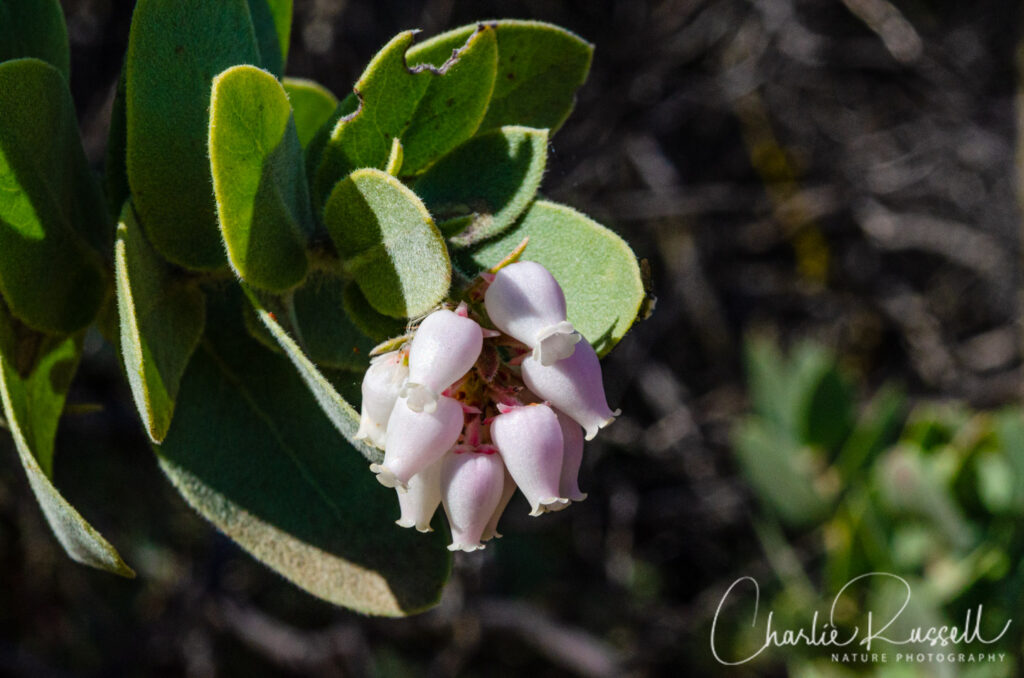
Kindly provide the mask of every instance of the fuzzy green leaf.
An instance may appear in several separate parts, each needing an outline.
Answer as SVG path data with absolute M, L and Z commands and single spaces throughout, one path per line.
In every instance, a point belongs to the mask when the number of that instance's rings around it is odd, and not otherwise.
M 261 289 L 282 292 L 301 282 L 308 269 L 306 242 L 313 229 L 301 149 L 285 90 L 272 74 L 255 67 L 242 65 L 230 68 L 214 79 L 211 103 L 209 148 L 211 169 L 221 231 L 232 267 L 243 280 Z
M 428 311 L 444 298 L 450 285 L 451 267 L 444 241 L 425 207 L 414 193 L 391 175 L 376 169 L 360 169 L 335 185 L 326 204 L 324 216 L 325 224 L 346 269 L 353 277 L 369 302 L 378 312 L 394 317 L 411 317 Z
M 82 335 L 73 336 L 48 338 L 42 352 L 43 356 L 29 376 L 22 378 L 4 358 L 0 355 L 0 394 L 2 398 L 4 415 L 32 490 L 55 536 L 72 559 L 80 563 L 131 578 L 135 574 L 123 561 L 115 549 L 68 503 L 52 482 L 52 471 L 55 434 L 70 383 L 80 358 Z
M 345 312 L 352 323 L 362 332 L 376 341 L 381 341 L 404 334 L 406 325 L 402 320 L 386 316 L 378 312 L 372 307 L 359 287 L 355 282 L 349 282 L 343 292 L 343 303 Z
M 303 148 L 307 147 L 320 128 L 324 126 L 337 108 L 338 104 L 337 98 L 331 92 L 321 85 L 313 81 L 299 78 L 284 78 L 283 85 L 288 96 L 292 109 L 299 140 Z
M 343 299 L 346 281 L 333 275 L 319 274 L 310 278 L 305 285 L 294 291 L 293 298 L 295 316 L 307 355 L 317 364 L 335 368 L 363 371 L 368 367 L 368 354 L 376 342 L 360 330 L 351 320 L 345 310 Z
M 106 282 L 101 260 L 95 251 L 109 247 L 109 223 L 101 194 L 87 163 L 80 140 L 72 100 L 63 76 L 52 66 L 37 59 L 18 59 L 0 63 L 0 195 L 4 196 L 0 203 L 0 290 L 14 314 L 33 329 L 50 332 L 71 332 L 86 326 L 96 314 L 106 293 Z
M 403 173 L 411 175 L 472 136 L 483 118 L 493 85 L 497 56 L 493 29 L 482 27 L 467 36 L 457 55 L 432 43 L 425 43 L 417 49 L 410 49 L 416 33 L 409 31 L 399 34 L 375 56 L 353 88 L 357 101 L 344 100 L 340 108 L 352 111 L 338 119 L 319 156 L 313 194 L 319 201 L 324 200 L 336 182 L 358 168 L 385 169 L 395 137 L 403 143 Z
M 0 62 L 18 58 L 33 57 L 44 61 L 57 68 L 66 81 L 70 81 L 70 57 L 67 31 L 63 12 L 59 0 L 0 0 Z
M 459 267 L 469 275 L 474 275 L 480 270 L 492 267 L 503 259 L 525 238 L 530 238 L 521 259 L 538 262 L 548 268 L 563 288 L 567 303 L 568 318 L 601 355 L 606 354 L 625 334 L 636 319 L 645 295 L 638 262 L 627 243 L 618 235 L 571 208 L 547 201 L 536 200 L 517 224 L 497 238 L 490 240 L 461 253 L 458 258 Z
M 292 0 L 248 0 L 248 3 L 260 54 L 262 66 L 280 79 L 283 75 L 287 60 L 292 19 Z
M 508 126 L 475 137 L 444 157 L 425 172 L 413 187 L 440 225 L 441 229 L 455 244 L 465 246 L 497 235 L 513 224 L 534 198 L 540 184 L 546 164 L 548 135 L 546 130 Z
M 123 68 L 115 90 L 115 97 L 112 105 L 104 167 L 103 186 L 107 202 L 108 213 L 112 220 L 117 219 L 130 194 L 126 168 L 126 129 L 125 76 Z
M 199 269 L 216 269 L 224 265 L 225 257 L 217 222 L 208 154 L 210 92 L 214 76 L 233 65 L 260 63 L 253 25 L 246 0 L 139 0 L 135 7 L 130 32 L 126 68 L 127 173 L 135 207 L 149 240 L 160 254 L 176 264 Z
M 119 223 L 115 255 L 121 350 L 134 401 L 151 439 L 156 443 L 163 439 L 170 425 L 182 375 L 201 337 L 205 321 L 205 297 L 195 282 L 182 279 L 159 256 L 147 241 L 136 221 L 131 204 L 126 204 Z
M 379 487 L 361 459 L 322 415 L 291 364 L 250 339 L 237 321 L 237 310 L 215 308 L 204 340 L 185 374 L 175 420 L 164 443 L 156 449 L 162 468 L 189 503 L 251 554 L 306 591 L 328 601 L 368 614 L 400 616 L 420 611 L 436 603 L 451 566 L 441 532 L 427 536 L 400 529 L 392 522 L 397 513 L 395 494 Z

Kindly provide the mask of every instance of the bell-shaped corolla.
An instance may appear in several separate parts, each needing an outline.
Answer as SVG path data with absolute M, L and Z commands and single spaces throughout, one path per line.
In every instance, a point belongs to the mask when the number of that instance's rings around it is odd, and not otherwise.
M 408 379 L 402 393 L 407 399 L 408 407 L 414 411 L 432 412 L 441 393 L 468 372 L 476 362 L 482 349 L 483 331 L 474 320 L 443 308 L 428 315 L 419 326 L 411 342 L 408 359 L 409 369 Z
M 549 366 L 545 366 L 531 356 L 522 362 L 522 377 L 529 390 L 580 424 L 586 432 L 585 439 L 590 441 L 599 430 L 610 424 L 619 413 L 611 411 L 607 404 L 598 357 L 588 342 L 581 341 L 572 355 Z
M 531 516 L 537 516 L 569 502 L 559 491 L 563 452 L 563 442 L 560 424 L 553 410 L 543 403 L 512 408 L 494 418 L 490 428 L 493 443 L 497 446 L 508 470 L 517 485 L 526 497 L 531 507 Z
M 581 338 L 567 318 L 565 297 L 560 285 L 545 267 L 535 262 L 522 261 L 505 266 L 496 273 L 485 294 L 485 306 L 489 317 L 497 328 L 533 349 L 532 355 L 540 364 L 548 366 L 571 355 Z
M 442 502 L 449 522 L 452 535 L 452 544 L 447 548 L 451 551 L 461 550 L 469 552 L 484 548 L 481 537 L 502 497 L 505 471 L 499 454 L 467 451 L 447 455 L 443 461 L 441 476 Z
M 396 401 L 407 377 L 409 371 L 398 350 L 375 357 L 364 375 L 361 388 L 362 398 L 360 423 L 355 439 L 367 439 L 374 445 L 381 449 L 385 447 L 387 426 Z
M 401 514 L 396 524 L 402 527 L 409 528 L 415 527 L 419 532 L 431 532 L 430 522 L 433 516 L 441 502 L 441 468 L 444 460 L 443 456 L 442 459 L 434 462 L 410 478 L 406 492 L 397 491 Z
M 377 474 L 378 482 L 387 487 L 396 487 L 405 493 L 411 478 L 441 458 L 457 441 L 464 424 L 463 409 L 457 400 L 440 395 L 433 411 L 414 411 L 407 405 L 406 398 L 401 397 L 397 400 L 388 425 L 384 460 L 382 464 L 371 464 L 370 470 Z
M 584 444 L 584 436 L 581 426 L 572 419 L 560 411 L 556 411 L 563 437 L 563 456 L 559 487 L 561 495 L 575 502 L 585 500 L 588 495 L 580 490 L 578 482 L 579 471 L 582 463 Z
M 488 541 L 494 538 L 501 538 L 502 534 L 497 529 L 498 524 L 513 496 L 517 488 L 514 480 L 506 468 L 504 472 L 504 485 L 501 498 L 486 527 L 481 538 L 484 541 Z

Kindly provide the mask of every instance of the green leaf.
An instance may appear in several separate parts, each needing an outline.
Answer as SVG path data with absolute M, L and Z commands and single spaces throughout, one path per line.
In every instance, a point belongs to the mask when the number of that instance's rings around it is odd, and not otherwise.
M 0 0 L 0 62 L 18 58 L 33 57 L 49 63 L 59 71 L 66 81 L 70 81 L 70 57 L 67 32 L 63 12 L 59 0 Z
M 548 135 L 546 130 L 508 126 L 474 137 L 429 168 L 415 183 L 414 188 L 438 222 L 443 233 L 452 234 L 452 243 L 464 246 L 495 236 L 513 224 L 534 198 L 539 187 L 546 164 Z
M 468 275 L 475 275 L 480 269 L 488 269 L 501 261 L 526 238 L 530 238 L 521 258 L 542 264 L 555 276 L 564 291 L 567 303 L 568 319 L 595 348 L 600 355 L 605 355 L 625 334 L 635 321 L 645 294 L 637 259 L 625 241 L 615 233 L 569 207 L 538 199 L 529 208 L 516 225 L 497 237 L 458 254 L 458 265 Z
M 247 336 L 237 322 L 222 322 L 238 317 L 238 313 L 216 307 L 206 337 L 185 374 L 176 418 L 164 443 L 156 449 L 164 471 L 189 504 L 258 559 L 313 595 L 364 613 L 399 617 L 423 610 L 437 603 L 451 567 L 441 532 L 424 536 L 395 526 L 397 507 L 395 494 L 378 486 L 362 460 L 330 425 L 287 360 L 267 351 Z
M 850 433 L 854 423 L 854 395 L 849 383 L 830 360 L 825 367 L 815 373 L 798 394 L 798 418 L 802 441 L 807 444 L 819 446 L 826 450 L 835 451 L 843 442 Z
M 12 315 L 1 295 L 0 298 L 0 358 L 4 358 L 19 377 L 24 378 L 29 376 L 42 356 L 42 352 L 47 346 L 48 335 L 32 330 Z
M 105 160 L 103 186 L 107 202 L 108 214 L 113 221 L 118 218 L 124 204 L 129 198 L 130 194 L 126 166 L 126 144 L 125 75 L 123 67 L 118 81 L 112 106 Z
M 243 280 L 261 289 L 283 292 L 300 283 L 308 270 L 306 243 L 313 228 L 301 149 L 285 90 L 272 74 L 251 66 L 235 66 L 214 78 L 211 103 L 209 148 L 211 169 L 221 231 L 232 267 Z
M 509 125 L 520 125 L 554 131 L 561 126 L 573 110 L 576 92 L 587 79 L 594 47 L 572 32 L 544 22 L 523 20 L 502 20 L 490 24 L 496 28 L 498 51 L 497 76 L 486 115 L 479 128 L 481 132 Z M 462 42 L 476 27 L 471 25 L 458 28 L 436 37 L 431 41 L 449 48 Z
M 345 287 L 343 293 L 343 303 L 345 312 L 349 319 L 358 329 L 369 337 L 379 342 L 389 338 L 399 336 L 405 333 L 406 323 L 401 320 L 378 313 L 370 304 L 356 283 L 350 281 Z
M 134 577 L 134 573 L 123 561 L 117 552 L 67 501 L 52 483 L 52 471 L 55 434 L 68 389 L 80 357 L 82 336 L 78 334 L 70 337 L 47 339 L 42 358 L 29 376 L 22 378 L 4 358 L 0 356 L 0 394 L 2 398 L 4 415 L 32 490 L 49 525 L 68 555 L 77 562 L 128 577 Z
M 279 78 L 283 76 L 288 54 L 292 15 L 292 0 L 247 0 L 261 57 L 260 64 Z
M 260 63 L 256 39 L 246 0 L 139 0 L 135 6 L 130 33 L 126 68 L 127 172 L 133 200 L 141 222 L 151 243 L 162 256 L 180 265 L 198 269 L 222 268 L 225 258 L 217 222 L 208 154 L 210 92 L 214 76 L 233 65 Z
M 0 202 L 0 289 L 12 312 L 30 327 L 45 332 L 71 332 L 86 326 L 95 316 L 107 291 L 101 259 L 93 248 L 102 251 L 109 245 L 109 224 L 101 194 L 87 163 L 78 133 L 73 104 L 65 80 L 53 66 L 35 59 L 19 59 L 0 63 L 0 193 L 6 196 Z
M 374 57 L 354 87 L 356 102 L 345 100 L 341 106 L 352 111 L 339 118 L 319 155 L 313 193 L 318 206 L 337 181 L 359 168 L 385 169 L 394 137 L 403 143 L 403 173 L 412 174 L 472 136 L 482 120 L 493 84 L 497 53 L 493 29 L 481 27 L 469 36 L 456 56 L 427 42 L 417 50 L 410 50 L 415 34 L 412 30 L 399 34 Z M 407 63 L 420 64 L 410 68 Z
M 451 267 L 444 241 L 423 204 L 413 192 L 391 175 L 376 169 L 360 169 L 334 186 L 325 208 L 325 224 L 346 269 L 351 274 L 373 308 L 379 312 L 394 317 L 410 317 L 424 313 L 440 302 L 447 293 L 451 279 Z
M 337 108 L 338 104 L 337 98 L 331 92 L 321 85 L 311 80 L 285 77 L 283 81 L 283 85 L 290 102 L 300 143 L 303 148 L 307 147 L 320 128 L 325 125 Z
M 333 275 L 317 274 L 309 279 L 305 285 L 295 291 L 293 295 L 294 314 L 306 353 L 316 364 L 342 369 L 364 371 L 368 366 L 368 354 L 376 342 L 360 330 L 351 320 L 345 310 L 343 299 L 346 281 Z
M 115 255 L 121 350 L 134 401 L 151 439 L 157 443 L 164 438 L 170 425 L 182 375 L 202 335 L 205 319 L 205 297 L 194 281 L 184 279 L 162 260 L 146 240 L 136 220 L 131 205 L 126 203 L 119 224 Z

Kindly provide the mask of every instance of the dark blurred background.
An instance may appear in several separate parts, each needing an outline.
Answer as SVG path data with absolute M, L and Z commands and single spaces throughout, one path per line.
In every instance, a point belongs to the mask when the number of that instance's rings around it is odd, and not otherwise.
M 588 448 L 580 483 L 591 497 L 570 510 L 536 520 L 511 510 L 500 542 L 481 553 L 457 556 L 453 578 L 438 609 L 400 621 L 365 618 L 314 599 L 260 565 L 192 512 L 161 475 L 144 437 L 112 349 L 92 339 L 69 403 L 101 403 L 104 411 L 66 416 L 58 437 L 57 484 L 139 572 L 127 582 L 68 562 L 43 521 L 6 436 L 0 477 L 0 676 L 401 676 L 822 675 L 775 654 L 756 664 L 728 670 L 712 661 L 707 630 L 723 590 L 743 574 L 771 580 L 778 567 L 761 517 L 772 509 L 752 486 L 730 443 L 735 422 L 750 408 L 743 349 L 753 335 L 784 349 L 809 339 L 833 357 L 861 403 L 884 383 L 901 385 L 911 403 L 940 401 L 975 413 L 1014 403 L 1020 395 L 1020 251 L 1015 152 L 1021 5 L 1010 0 L 962 2 L 862 0 L 466 1 L 296 0 L 288 74 L 318 80 L 343 96 L 377 49 L 399 30 L 418 27 L 429 35 L 486 17 L 536 18 L 565 26 L 597 45 L 593 69 L 570 120 L 554 138 L 543 192 L 611 226 L 650 264 L 658 306 L 604 362 L 610 401 L 625 411 L 620 420 Z M 64 0 L 72 49 L 72 86 L 88 154 L 101 169 L 113 92 L 128 37 L 131 1 Z M 778 531 L 818 584 L 821 532 L 783 523 Z

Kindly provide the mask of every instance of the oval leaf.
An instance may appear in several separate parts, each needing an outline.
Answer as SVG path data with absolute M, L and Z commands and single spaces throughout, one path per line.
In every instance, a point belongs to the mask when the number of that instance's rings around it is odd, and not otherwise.
M 126 372 L 136 406 L 151 439 L 156 443 L 163 439 L 170 425 L 181 378 L 202 334 L 205 321 L 205 298 L 194 282 L 177 277 L 146 240 L 135 219 L 131 204 L 126 204 L 119 224 L 115 249 L 118 307 L 120 322 L 120 343 Z
M 279 78 L 283 76 L 287 59 L 292 18 L 292 0 L 247 0 L 260 53 L 262 66 Z
M 623 337 L 635 320 L 645 297 L 645 292 L 637 259 L 625 241 L 615 233 L 569 207 L 537 199 L 515 226 L 496 239 L 488 241 L 466 251 L 459 258 L 459 266 L 469 275 L 498 263 L 528 237 L 529 241 L 521 256 L 523 260 L 536 261 L 548 268 L 563 288 L 567 302 L 568 318 L 601 355 L 605 355 Z
M 350 281 L 346 286 L 343 292 L 343 303 L 346 314 L 353 324 L 362 332 L 377 342 L 404 334 L 406 325 L 404 321 L 378 313 L 369 303 L 357 284 Z
M 29 2 L 22 0 L 0 0 L 0 62 L 25 57 L 33 57 L 44 61 L 57 68 L 67 82 L 70 78 L 69 72 L 70 58 L 67 31 L 63 12 L 59 0 L 36 0 Z
M 313 277 L 293 294 L 295 316 L 306 352 L 316 364 L 342 369 L 362 371 L 368 367 L 368 353 L 377 343 L 356 327 L 346 313 L 343 300 L 346 281 L 333 275 L 320 274 Z
M 512 225 L 534 198 L 540 184 L 546 164 L 548 131 L 521 127 L 508 126 L 475 137 L 447 155 L 425 172 L 413 187 L 447 235 L 454 232 L 451 242 L 464 246 L 492 237 Z
M 293 111 L 293 115 L 301 147 L 306 148 L 318 131 L 331 117 L 338 105 L 338 100 L 331 92 L 321 85 L 311 80 L 296 78 L 284 78 L 283 84 Z
M 18 59 L 0 63 L 0 191 L 5 197 L 0 202 L 0 290 L 14 314 L 33 329 L 49 332 L 72 332 L 85 326 L 95 317 L 106 293 L 106 281 L 101 260 L 92 248 L 109 247 L 109 225 L 102 196 L 88 166 L 80 140 L 71 97 L 62 75 L 52 66 L 36 59 Z
M 259 54 L 246 0 L 139 0 L 133 13 L 126 64 L 127 173 L 133 201 L 146 234 L 156 250 L 172 262 L 196 269 L 214 269 L 223 266 L 225 257 L 217 223 L 207 145 L 209 129 L 208 109 L 213 76 L 234 65 L 259 63 Z
M 52 483 L 53 446 L 57 426 L 71 379 L 80 358 L 81 334 L 72 337 L 48 338 L 41 359 L 28 377 L 22 378 L 4 358 L 0 355 L 0 395 L 7 424 L 13 436 L 20 460 L 26 472 L 30 486 L 51 529 L 69 556 L 77 562 L 128 577 L 134 577 L 134 572 L 125 564 L 116 550 L 67 501 Z
M 428 311 L 444 298 L 450 285 L 451 267 L 444 241 L 426 209 L 416 195 L 391 175 L 376 169 L 361 169 L 339 182 L 331 192 L 324 213 L 325 225 L 345 265 L 374 309 L 391 317 L 411 317 Z
M 192 506 L 258 559 L 313 595 L 367 614 L 400 616 L 420 611 L 437 603 L 451 564 L 440 532 L 423 536 L 395 526 L 394 492 L 382 491 L 364 464 L 315 406 L 313 399 L 287 360 L 268 351 L 246 335 L 240 324 L 219 322 L 238 317 L 237 311 L 217 308 L 206 337 L 185 374 L 175 420 L 164 443 L 156 449 L 164 472 Z
M 272 74 L 251 66 L 235 66 L 214 78 L 211 105 L 209 139 L 210 161 L 220 227 L 232 268 L 245 281 L 261 289 L 282 292 L 300 283 L 307 273 L 306 239 L 313 229 L 301 149 L 285 90 Z

